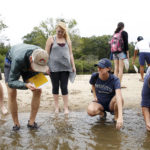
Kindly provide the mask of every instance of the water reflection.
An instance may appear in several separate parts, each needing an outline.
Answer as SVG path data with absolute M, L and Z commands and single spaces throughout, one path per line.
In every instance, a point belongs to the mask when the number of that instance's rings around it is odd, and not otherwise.
M 15 132 L 11 131 L 13 124 L 10 116 L 8 116 L 4 119 L 0 121 L 0 136 L 1 134 L 0 143 L 0 149 L 21 150 L 28 150 L 32 149 L 37 150 L 93 150 L 120 150 L 133 149 L 148 150 L 150 146 L 150 134 L 146 131 L 144 122 L 141 113 L 136 110 L 128 109 L 124 111 L 124 128 L 120 131 L 116 130 L 113 120 L 112 116 L 108 114 L 108 117 L 106 121 L 100 121 L 99 116 L 93 117 L 89 117 L 86 112 L 71 112 L 68 116 L 64 116 L 63 112 L 56 116 L 52 114 L 46 113 L 39 113 L 37 118 L 37 122 L 40 126 L 40 129 L 36 131 L 30 130 L 26 127 L 27 122 L 29 115 L 28 113 L 20 113 L 19 117 L 21 121 L 21 128 L 19 132 Z

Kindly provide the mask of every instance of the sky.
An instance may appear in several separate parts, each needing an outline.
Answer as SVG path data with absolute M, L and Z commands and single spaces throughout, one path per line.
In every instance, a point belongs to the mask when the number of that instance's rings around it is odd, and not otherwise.
M 128 32 L 129 38 L 129 42 L 136 42 L 137 36 L 141 35 L 145 39 L 150 41 L 150 7 L 149 9 L 150 4 L 150 0 L 0 0 L 0 11 L 1 17 L 0 17 L 3 21 L 8 27 L 2 34 L 6 35 L 10 40 L 11 45 L 22 43 L 22 37 L 31 32 L 35 26 L 39 26 L 41 21 L 43 21 L 49 18 L 54 18 L 54 19 L 62 17 L 66 19 L 75 19 L 77 22 L 80 36 L 84 37 L 108 35 L 112 35 L 117 26 L 118 22 L 124 22 L 125 26 L 124 30 Z

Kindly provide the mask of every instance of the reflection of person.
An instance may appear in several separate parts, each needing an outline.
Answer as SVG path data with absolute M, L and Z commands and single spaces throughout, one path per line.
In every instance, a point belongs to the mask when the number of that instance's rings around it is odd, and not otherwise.
M 92 89 L 94 98 L 94 101 L 93 102 L 89 104 L 87 111 L 90 116 L 100 115 L 101 118 L 106 118 L 106 111 L 110 112 L 112 115 L 114 112 L 116 124 L 116 128 L 119 129 L 123 126 L 123 121 L 122 110 L 123 100 L 120 87 L 120 82 L 118 78 L 112 74 L 109 73 L 111 69 L 111 63 L 108 59 L 104 58 L 102 59 L 101 59 L 97 65 L 98 67 L 98 73 L 93 73 L 90 80 L 90 84 L 92 85 Z
M 148 71 L 144 79 L 144 82 L 142 92 L 142 98 L 141 105 L 144 118 L 147 130 L 150 131 L 150 71 L 149 71 L 150 69 L 148 69 L 149 73 Z
M 4 113 L 4 115 L 8 113 L 8 112 L 5 106 L 4 105 L 3 101 L 4 99 L 3 89 L 1 83 L 0 84 L 0 108 L 3 115 Z
M 142 36 L 138 36 L 137 41 L 137 45 L 136 43 L 135 48 L 132 64 L 134 65 L 137 53 L 138 53 L 138 49 L 139 51 L 139 55 L 140 71 L 141 77 L 140 81 L 142 81 L 143 83 L 144 79 L 144 70 L 145 60 L 147 63 L 149 67 L 150 65 L 150 43 L 145 40 L 144 40 Z
M 120 83 L 121 83 L 123 75 L 123 72 L 124 64 L 123 60 L 127 58 L 129 59 L 128 43 L 128 33 L 125 31 L 123 31 L 124 27 L 124 23 L 123 22 L 119 22 L 117 27 L 114 33 L 114 34 L 117 33 L 121 32 L 121 36 L 123 40 L 123 50 L 121 52 L 117 52 L 113 53 L 114 67 L 114 74 L 120 79 Z
M 49 62 L 50 72 L 50 76 L 52 83 L 52 91 L 55 103 L 55 112 L 58 113 L 59 111 L 58 101 L 59 87 L 60 86 L 64 103 L 64 113 L 67 114 L 69 113 L 68 106 L 68 82 L 69 72 L 76 72 L 76 70 L 74 62 L 74 58 L 73 56 L 71 43 L 67 30 L 65 23 L 61 22 L 60 21 L 56 27 L 56 36 L 52 37 L 49 37 L 46 43 L 46 48 L 45 48 L 50 56 Z
M 9 103 L 10 111 L 12 115 L 12 118 L 14 123 L 13 130 L 19 130 L 20 128 L 20 124 L 18 118 L 18 111 L 16 98 L 17 94 L 17 90 L 15 89 L 30 89 L 33 93 L 33 95 L 31 105 L 31 111 L 30 118 L 28 122 L 27 127 L 31 129 L 37 129 L 38 127 L 36 122 L 35 121 L 36 115 L 38 111 L 39 105 L 40 103 L 41 89 L 35 88 L 36 87 L 32 84 L 27 81 L 29 78 L 35 75 L 39 72 L 46 72 L 48 69 L 47 63 L 48 59 L 48 56 L 47 52 L 43 50 L 39 47 L 34 45 L 24 44 L 20 44 L 12 47 L 8 52 L 5 59 L 4 73 L 5 77 L 5 81 L 7 86 Z M 24 82 L 20 81 L 19 80 L 20 76 L 22 76 Z

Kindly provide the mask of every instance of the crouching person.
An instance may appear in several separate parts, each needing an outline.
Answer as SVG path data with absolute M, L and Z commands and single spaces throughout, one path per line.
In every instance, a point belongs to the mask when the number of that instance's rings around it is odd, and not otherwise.
M 28 121 L 27 127 L 31 129 L 37 129 L 38 127 L 37 122 L 36 124 L 35 120 L 39 107 L 40 103 L 41 89 L 36 88 L 34 85 L 28 82 L 28 79 L 35 75 L 39 72 L 46 72 L 48 68 L 47 63 L 48 59 L 48 55 L 46 51 L 43 50 L 39 47 L 34 45 L 24 44 L 20 44 L 12 47 L 8 52 L 5 59 L 4 71 L 5 79 L 6 84 L 8 93 L 8 98 L 9 106 L 12 117 L 14 123 L 13 130 L 16 131 L 20 129 L 20 125 L 18 117 L 18 110 L 16 98 L 17 96 L 17 89 L 23 89 L 21 90 L 30 89 L 33 93 L 31 105 L 31 110 L 30 117 Z M 22 76 L 23 80 L 24 81 L 19 81 L 20 76 Z
M 90 80 L 90 84 L 92 85 L 92 88 L 94 99 L 89 105 L 87 109 L 87 113 L 91 116 L 100 115 L 101 120 L 102 119 L 106 119 L 106 111 L 112 113 L 110 114 L 114 114 L 114 119 L 116 122 L 116 128 L 118 129 L 122 128 L 123 124 L 123 116 L 122 114 L 123 100 L 121 92 L 120 81 L 116 76 L 110 73 L 111 67 L 112 66 L 110 61 L 106 58 L 102 58 L 95 66 L 99 67 L 98 68 L 98 72 L 97 73 L 93 73 Z

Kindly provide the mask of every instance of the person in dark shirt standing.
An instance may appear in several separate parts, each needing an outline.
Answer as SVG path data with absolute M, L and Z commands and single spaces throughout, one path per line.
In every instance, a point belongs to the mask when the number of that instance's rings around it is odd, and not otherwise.
M 95 65 L 98 67 L 98 73 L 93 73 L 90 80 L 90 84 L 92 85 L 92 89 L 94 98 L 93 102 L 90 103 L 87 109 L 87 113 L 91 116 L 100 115 L 101 118 L 105 119 L 106 117 L 106 111 L 111 113 L 115 115 L 114 119 L 116 122 L 116 128 L 119 129 L 123 126 L 123 118 L 122 114 L 123 100 L 120 87 L 120 82 L 118 78 L 114 75 L 110 73 L 111 67 L 112 66 L 110 60 L 106 59 L 108 58 L 104 58 L 99 61 L 99 63 Z
M 121 52 L 117 52 L 113 53 L 114 67 L 114 74 L 120 79 L 120 83 L 121 83 L 123 75 L 123 72 L 124 64 L 123 60 L 127 58 L 129 61 L 129 57 L 128 42 L 128 33 L 122 29 L 124 29 L 124 24 L 123 22 L 119 22 L 117 27 L 114 33 L 114 34 L 117 33 L 121 32 L 121 36 L 123 41 L 122 51 Z M 123 87 L 122 85 L 121 87 Z

